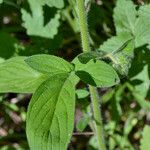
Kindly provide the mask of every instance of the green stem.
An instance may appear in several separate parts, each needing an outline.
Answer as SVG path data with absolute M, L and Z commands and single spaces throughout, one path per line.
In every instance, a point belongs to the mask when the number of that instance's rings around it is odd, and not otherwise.
M 96 88 L 92 86 L 89 86 L 89 89 L 91 97 L 93 112 L 94 119 L 95 131 L 97 136 L 99 148 L 99 150 L 106 150 L 105 145 L 104 137 L 103 128 L 102 117 L 100 108 L 100 104 L 99 100 L 100 102 L 100 97 Z
M 103 128 L 101 112 L 99 105 L 100 105 L 100 97 L 99 97 L 97 89 L 94 87 L 89 85 L 89 89 L 91 97 L 93 111 L 94 121 L 95 128 L 95 132 L 97 136 L 99 148 L 99 150 L 106 150 L 104 139 L 103 132 Z M 86 10 L 85 12 L 84 0 L 75 0 L 77 1 L 78 13 L 79 19 L 79 23 L 81 34 L 81 38 L 82 42 L 83 52 L 89 52 L 91 51 L 89 41 L 89 35 L 87 23 Z
M 88 28 L 86 18 L 87 20 L 86 15 L 84 4 L 84 0 L 77 0 L 78 12 L 79 22 L 81 34 L 81 38 L 82 42 L 83 52 L 87 52 L 91 51 L 89 41 Z

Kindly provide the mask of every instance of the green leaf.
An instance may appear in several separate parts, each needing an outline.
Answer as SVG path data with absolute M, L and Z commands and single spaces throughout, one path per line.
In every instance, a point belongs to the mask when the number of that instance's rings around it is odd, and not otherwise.
M 150 135 L 150 126 L 146 125 L 144 128 L 143 133 L 143 138 L 142 138 L 140 143 L 141 143 L 140 149 L 143 150 L 147 150 L 150 146 L 150 141 L 149 143 Z
M 3 3 L 3 0 L 0 0 L 0 4 Z
M 19 93 L 30 93 L 34 92 L 39 85 L 47 79 L 47 76 L 40 73 L 34 70 L 27 65 L 24 61 L 24 59 L 27 57 L 16 57 L 9 59 L 2 63 L 0 63 L 0 93 L 12 92 Z
M 98 61 L 94 61 L 92 60 L 90 61 L 86 64 L 79 64 L 81 65 L 77 68 L 76 69 L 76 74 L 80 79 L 86 83 L 87 83 L 94 86 L 101 87 L 109 87 L 119 83 L 119 81 L 120 81 L 118 76 L 115 70 L 109 65 L 104 62 L 99 60 Z
M 139 47 L 145 44 L 150 43 L 150 27 L 149 29 L 150 25 L 150 3 L 149 5 L 145 5 L 140 7 L 138 11 L 138 16 L 139 16 L 136 22 L 135 35 L 135 43 L 136 47 Z
M 39 55 L 35 55 L 31 56 L 26 59 L 25 60 L 26 63 L 31 67 L 36 70 L 45 74 L 52 74 L 50 75 L 55 74 L 64 73 L 68 73 L 74 70 L 74 66 L 72 65 L 68 62 L 63 59 L 52 55 L 40 54 Z
M 130 40 L 132 39 L 132 37 L 129 33 L 125 32 L 122 32 L 122 33 L 116 36 L 114 36 L 110 38 L 106 41 L 100 46 L 99 51 L 104 51 L 108 53 L 115 51 L 119 49 Z
M 98 145 L 97 137 L 96 136 L 92 136 L 89 141 L 89 148 L 90 146 L 89 150 L 92 149 L 93 150 L 97 150 L 99 146 Z
M 121 33 L 122 32 L 128 32 L 134 34 L 135 30 L 136 16 L 137 14 L 134 3 L 130 0 L 118 0 L 116 6 L 116 8 L 114 10 L 114 14 L 113 16 L 115 24 L 117 34 Z
M 56 2 L 52 0 L 51 1 L 45 0 L 28 0 L 29 4 L 31 9 L 32 15 L 25 10 L 26 9 L 22 9 L 22 20 L 24 21 L 23 26 L 27 29 L 27 33 L 30 35 L 41 36 L 41 37 L 52 38 L 57 34 L 59 25 L 60 25 L 59 21 L 60 17 L 60 14 L 58 13 L 56 13 L 54 17 L 50 19 L 50 20 L 45 26 L 44 23 L 44 15 L 43 6 L 48 3 L 51 7 L 54 3 L 54 5 L 57 5 L 58 0 Z M 57 6 L 61 6 L 61 4 L 62 0 L 61 0 L 59 5 Z
M 84 130 L 87 126 L 90 121 L 91 118 L 90 117 L 88 114 L 84 114 L 84 115 L 77 123 L 77 127 L 76 125 L 77 130 L 81 132 L 84 131 Z
M 82 99 L 88 97 L 89 96 L 89 92 L 85 89 L 78 89 L 77 88 L 76 93 L 78 99 Z
M 72 81 L 71 77 L 67 77 L 68 75 L 61 76 L 59 75 L 60 76 L 55 76 L 49 79 L 42 84 L 37 90 L 34 94 L 29 105 L 27 116 L 27 134 L 28 140 L 30 147 L 31 150 L 66 150 L 73 130 L 74 121 L 75 99 L 75 90 L 74 83 L 72 83 Z
M 136 8 L 136 6 L 131 0 L 118 0 L 117 3 L 116 7 L 114 10 L 114 19 L 116 30 L 117 35 L 123 32 L 127 32 L 131 34 L 135 39 L 135 47 L 139 47 L 144 45 L 150 43 L 150 27 L 149 29 L 150 23 L 150 4 L 148 5 L 141 6 L 140 5 L 139 10 L 134 9 Z M 125 7 L 122 7 L 123 6 Z

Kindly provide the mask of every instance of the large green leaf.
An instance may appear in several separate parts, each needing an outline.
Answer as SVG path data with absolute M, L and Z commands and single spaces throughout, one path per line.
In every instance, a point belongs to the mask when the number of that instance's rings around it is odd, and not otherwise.
M 117 34 L 123 32 L 128 32 L 134 34 L 135 28 L 136 17 L 137 13 L 135 7 L 135 6 L 131 0 L 118 0 L 117 3 L 116 8 L 114 10 L 114 20 Z
M 28 57 L 25 61 L 29 66 L 38 71 L 43 73 L 52 74 L 50 75 L 55 74 L 64 73 L 68 73 L 72 71 L 73 71 L 74 67 L 73 65 L 72 65 L 68 62 L 61 58 L 51 55 L 42 54 L 40 55 L 35 55 Z
M 74 120 L 75 98 L 75 88 L 71 78 L 66 76 L 67 75 L 62 76 L 58 75 L 60 76 L 55 76 L 49 79 L 42 84 L 37 90 L 33 96 L 30 103 L 27 116 L 27 134 L 28 140 L 30 147 L 31 150 L 66 150 L 73 130 Z
M 145 44 L 150 43 L 150 4 L 148 5 L 142 6 L 139 8 L 138 15 L 139 16 L 136 23 L 135 33 L 135 37 L 136 47 L 139 47 Z
M 25 93 L 30 93 L 34 92 L 39 85 L 47 79 L 47 76 L 40 73 L 34 70 L 25 63 L 24 60 L 27 57 L 16 57 L 9 59 L 2 63 L 0 63 L 0 92 L 3 93 L 8 92 Z
M 53 5 L 53 4 L 57 5 L 58 4 L 54 2 L 56 1 L 50 0 L 52 1 L 40 0 L 28 0 L 31 9 L 32 15 L 29 13 L 24 9 L 22 9 L 22 19 L 24 22 L 23 26 L 27 29 L 27 33 L 30 35 L 41 36 L 41 37 L 52 38 L 57 34 L 59 25 L 60 25 L 59 21 L 60 17 L 60 14 L 58 13 L 56 13 L 54 17 L 49 19 L 51 20 L 45 25 L 44 24 L 44 15 L 43 6 L 48 3 L 49 5 Z
M 127 32 L 131 34 L 135 39 L 135 47 L 139 47 L 145 44 L 146 44 L 150 43 L 150 27 L 149 29 L 150 23 L 150 4 L 148 5 L 146 5 L 140 6 L 138 10 L 136 10 L 136 5 L 130 0 L 118 0 L 117 3 L 116 7 L 114 10 L 114 19 L 116 30 L 117 35 L 123 32 Z M 123 6 L 125 7 L 122 7 Z
M 150 141 L 149 143 L 150 135 L 150 126 L 146 125 L 144 128 L 143 132 L 143 136 L 141 140 L 141 147 L 140 145 L 141 150 L 148 150 L 150 147 Z
M 3 3 L 3 0 L 0 0 L 0 4 Z
M 119 78 L 115 70 L 109 65 L 102 61 L 98 60 L 99 61 L 91 60 L 87 63 L 85 64 L 80 63 L 82 64 L 79 65 L 79 63 L 76 68 L 76 74 L 80 79 L 86 83 L 87 83 L 91 85 L 99 87 L 109 87 L 114 85 L 118 83 L 119 83 Z

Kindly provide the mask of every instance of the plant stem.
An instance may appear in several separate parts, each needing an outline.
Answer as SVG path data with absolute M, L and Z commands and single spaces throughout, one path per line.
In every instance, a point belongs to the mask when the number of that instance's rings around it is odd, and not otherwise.
M 88 29 L 87 22 L 86 13 L 85 11 L 84 0 L 77 0 L 78 12 L 79 22 L 81 34 L 81 38 L 82 42 L 83 52 L 89 52 L 91 51 L 89 41 Z
M 89 89 L 91 97 L 93 112 L 94 119 L 95 131 L 97 138 L 98 142 L 99 150 L 106 150 L 104 139 L 103 132 L 103 128 L 101 112 L 99 105 L 100 107 L 99 101 L 100 103 L 100 98 L 97 89 L 94 87 L 89 85 Z M 90 46 L 89 39 L 89 35 L 87 23 L 87 18 L 84 4 L 84 0 L 75 0 L 77 1 L 78 13 L 79 19 L 79 23 L 81 35 L 82 44 L 83 52 L 89 52 L 91 51 Z
M 101 114 L 100 105 L 100 97 L 96 88 L 97 87 L 89 86 L 89 89 L 91 97 L 93 112 L 94 120 L 95 130 L 97 137 L 99 148 L 99 150 L 106 150 L 105 145 L 104 137 L 103 128 L 102 118 Z

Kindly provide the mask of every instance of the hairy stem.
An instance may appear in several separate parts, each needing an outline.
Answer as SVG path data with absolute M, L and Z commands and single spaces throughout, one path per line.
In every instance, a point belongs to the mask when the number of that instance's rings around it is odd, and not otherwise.
M 102 118 L 100 108 L 100 97 L 99 97 L 97 89 L 94 87 L 89 85 L 89 89 L 91 97 L 93 111 L 94 121 L 95 129 L 95 133 L 97 137 L 99 148 L 99 150 L 106 150 L 104 139 L 103 133 L 103 129 Z M 85 8 L 84 4 L 84 0 L 75 0 L 77 1 L 78 13 L 79 19 L 79 23 L 81 35 L 82 44 L 83 52 L 89 52 L 91 51 L 90 47 L 88 31 L 87 20 Z
M 100 97 L 96 88 L 92 86 L 89 86 L 89 89 L 91 97 L 93 112 L 94 119 L 95 131 L 97 138 L 99 146 L 99 150 L 106 150 L 105 145 L 104 137 L 103 128 L 102 118 L 101 114 L 100 105 Z
M 81 34 L 81 38 L 82 42 L 83 52 L 87 52 L 91 51 L 89 41 L 88 29 L 87 22 L 86 13 L 84 4 L 84 0 L 77 0 L 78 12 L 79 22 Z

